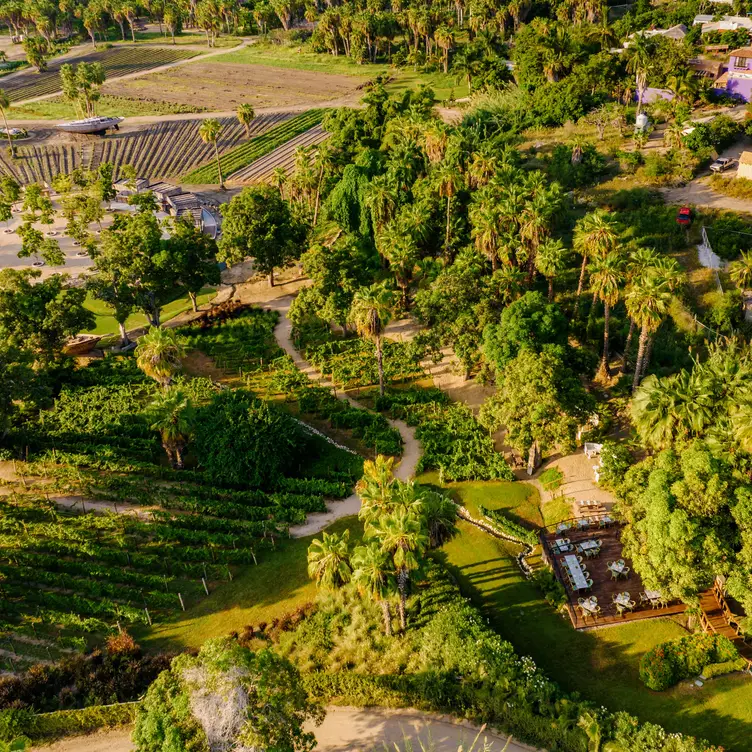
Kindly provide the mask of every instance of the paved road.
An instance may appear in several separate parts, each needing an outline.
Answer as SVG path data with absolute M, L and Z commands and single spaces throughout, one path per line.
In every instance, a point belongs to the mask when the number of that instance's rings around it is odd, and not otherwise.
M 421 749 L 420 742 L 433 752 L 456 752 L 461 745 L 467 751 L 478 733 L 477 727 L 454 721 L 450 716 L 438 716 L 420 713 L 412 710 L 402 711 L 329 707 L 325 721 L 319 728 L 312 727 L 318 740 L 317 752 L 369 752 L 388 748 L 394 751 L 396 742 L 404 752 L 405 740 L 409 739 L 416 752 Z M 48 752 L 131 752 L 136 749 L 130 741 L 130 728 L 87 736 L 66 739 L 51 746 L 32 748 Z M 485 730 L 478 741 L 481 750 L 484 739 L 488 743 L 488 752 L 503 752 L 508 738 Z M 505 752 L 535 752 L 533 748 L 511 741 Z

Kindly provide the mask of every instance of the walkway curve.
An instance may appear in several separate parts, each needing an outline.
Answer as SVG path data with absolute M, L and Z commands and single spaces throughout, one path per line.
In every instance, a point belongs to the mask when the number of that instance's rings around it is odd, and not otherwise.
M 410 709 L 396 710 L 329 706 L 324 722 L 318 727 L 312 726 L 308 729 L 315 733 L 317 740 L 316 752 L 350 752 L 395 749 L 395 742 L 403 750 L 407 749 L 406 740 L 412 741 L 412 749 L 420 750 L 420 741 L 434 752 L 457 752 L 458 748 L 469 749 L 479 731 L 478 727 L 450 716 L 425 713 Z M 136 749 L 130 740 L 130 728 L 122 728 L 83 737 L 70 737 L 47 747 L 34 747 L 33 749 L 48 752 L 132 752 Z M 482 733 L 476 746 L 478 750 L 486 749 L 490 752 L 503 752 L 507 743 L 506 752 L 537 752 L 533 748 L 515 741 L 486 728 Z M 484 748 L 484 740 L 489 745 Z
M 285 296 L 264 304 L 264 307 L 280 312 L 280 319 L 273 333 L 279 345 L 293 360 L 297 368 L 316 384 L 325 387 L 335 388 L 334 384 L 320 375 L 308 361 L 304 359 L 294 345 L 292 339 L 292 324 L 287 315 L 294 296 Z M 355 494 L 341 501 L 327 502 L 328 512 L 309 514 L 305 524 L 289 528 L 291 537 L 303 537 L 317 533 L 339 518 L 355 515 L 359 512 L 361 504 L 359 497 Z M 414 475 L 421 455 L 420 443 L 415 437 L 415 430 L 402 421 L 389 419 L 389 424 L 399 432 L 404 444 L 402 458 L 394 473 L 398 479 L 405 480 Z M 355 400 L 338 392 L 336 396 L 347 401 L 356 408 L 367 409 Z

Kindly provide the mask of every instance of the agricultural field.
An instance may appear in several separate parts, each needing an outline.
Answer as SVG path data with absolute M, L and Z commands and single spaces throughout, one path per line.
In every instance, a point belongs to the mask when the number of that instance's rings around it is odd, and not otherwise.
M 201 108 L 188 105 L 178 105 L 156 101 L 127 99 L 122 97 L 102 96 L 97 103 L 97 113 L 101 116 L 138 117 L 168 114 L 185 114 L 201 112 Z M 79 114 L 74 105 L 59 96 L 23 105 L 14 106 L 8 112 L 9 120 L 64 120 L 77 118 Z
M 230 175 L 228 179 L 235 183 L 251 183 L 265 181 L 269 179 L 275 169 L 280 168 L 289 173 L 294 167 L 296 150 L 301 147 L 317 146 L 330 136 L 321 125 L 317 125 L 291 139 L 264 156 L 256 159 L 246 167 Z
M 282 146 L 286 146 L 293 142 L 297 142 L 295 146 L 321 142 L 327 136 L 318 125 L 323 118 L 325 110 L 310 110 L 261 133 L 247 142 L 223 154 L 220 160 L 223 174 L 228 180 L 234 180 L 236 174 L 242 176 L 249 167 L 262 157 L 269 155 Z M 191 184 L 217 183 L 219 179 L 215 160 L 211 159 L 208 163 L 184 176 L 183 182 Z M 252 182 L 248 179 L 239 177 L 239 182 Z M 272 163 L 272 169 L 277 165 L 275 159 Z
M 265 108 L 314 107 L 332 103 L 355 104 L 360 96 L 358 89 L 369 77 L 298 71 L 292 76 L 288 70 L 264 66 L 237 65 L 216 62 L 213 57 L 210 62 L 195 61 L 185 69 L 168 70 L 123 81 L 107 81 L 102 90 L 104 94 L 137 99 L 160 100 L 171 103 L 192 105 L 216 112 L 234 110 L 240 103 L 250 103 L 257 109 Z
M 59 143 L 40 145 L 18 143 L 16 147 L 16 158 L 11 161 L 5 149 L 0 150 L 0 169 L 5 174 L 11 175 L 22 185 L 41 181 L 49 183 L 59 174 L 66 174 L 81 166 L 88 151 L 82 144 Z
M 198 51 L 178 48 L 121 46 L 76 57 L 69 57 L 50 62 L 48 70 L 42 73 L 24 72 L 3 81 L 3 87 L 12 102 L 25 100 L 52 94 L 60 90 L 59 68 L 63 63 L 77 64 L 81 62 L 100 62 L 104 67 L 108 78 L 110 79 L 178 61 L 188 59 L 197 55 Z

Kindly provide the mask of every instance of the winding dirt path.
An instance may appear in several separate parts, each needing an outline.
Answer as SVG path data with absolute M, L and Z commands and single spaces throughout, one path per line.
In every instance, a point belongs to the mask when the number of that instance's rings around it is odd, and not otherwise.
M 274 332 L 277 343 L 293 360 L 298 369 L 319 385 L 334 388 L 334 384 L 321 376 L 310 363 L 303 359 L 293 343 L 291 334 L 292 324 L 287 316 L 293 296 L 285 296 L 266 303 L 265 307 L 279 312 L 280 318 Z M 361 504 L 359 497 L 355 494 L 340 501 L 327 502 L 328 512 L 310 514 L 304 524 L 290 528 L 290 536 L 295 537 L 304 537 L 318 532 L 337 519 L 359 513 Z M 402 421 L 396 420 L 389 420 L 390 425 L 399 431 L 404 444 L 403 453 L 401 460 L 395 471 L 395 476 L 404 481 L 414 475 L 421 453 L 419 441 L 415 437 L 415 430 Z M 338 393 L 338 397 L 346 400 L 355 407 L 364 409 L 363 405 L 349 397 Z
M 374 752 L 378 750 L 395 749 L 395 744 L 405 751 L 409 739 L 414 750 L 421 750 L 421 742 L 434 752 L 457 752 L 458 748 L 469 749 L 479 731 L 477 727 L 449 716 L 423 713 L 413 710 L 390 710 L 375 708 L 363 709 L 329 706 L 324 722 L 318 727 L 310 726 L 317 739 L 316 752 Z M 64 739 L 50 746 L 32 748 L 49 752 L 132 752 L 136 749 L 130 740 L 130 727 L 87 736 Z M 481 734 L 476 747 L 492 752 L 537 752 L 532 748 L 486 728 Z

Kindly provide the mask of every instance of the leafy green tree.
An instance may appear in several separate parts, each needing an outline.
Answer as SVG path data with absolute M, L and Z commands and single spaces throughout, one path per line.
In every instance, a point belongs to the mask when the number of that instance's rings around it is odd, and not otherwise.
M 349 529 L 342 534 L 331 534 L 323 532 L 321 538 L 314 539 L 308 550 L 308 574 L 321 587 L 328 590 L 335 590 L 341 588 L 350 581 L 352 574 L 352 568 L 350 560 L 349 537 Z
M 136 305 L 134 291 L 126 278 L 121 275 L 117 269 L 112 272 L 106 272 L 100 271 L 95 275 L 87 279 L 86 287 L 95 299 L 102 301 L 111 307 L 113 311 L 113 316 L 119 328 L 120 334 L 120 348 L 125 347 L 131 343 L 125 327 L 126 322 Z
M 530 291 L 506 307 L 502 313 L 500 324 L 487 325 L 483 335 L 485 359 L 498 369 L 502 369 L 524 349 L 539 352 L 547 345 L 566 346 L 568 335 L 568 321 L 558 305 L 550 302 L 539 292 Z
M 170 237 L 164 244 L 171 261 L 171 269 L 178 283 L 187 290 L 192 304 L 193 312 L 197 311 L 197 297 L 203 286 L 219 284 L 221 277 L 217 259 L 217 243 L 190 221 L 185 219 L 175 219 L 170 226 Z
M 69 276 L 56 274 L 41 280 L 40 270 L 26 270 L 4 269 L 0 271 L 0 336 L 5 344 L 30 350 L 38 361 L 47 362 L 59 356 L 67 339 L 83 331 L 94 328 L 95 323 L 94 315 L 84 307 L 86 289 L 69 286 Z
M 151 428 L 160 434 L 162 444 L 171 466 L 175 469 L 184 469 L 184 450 L 192 432 L 194 414 L 193 407 L 190 400 L 181 389 L 170 389 L 160 394 L 149 406 L 152 423 Z
M 197 409 L 192 447 L 200 466 L 212 481 L 254 488 L 268 488 L 283 474 L 290 471 L 301 454 L 305 452 L 305 441 L 298 426 L 289 415 L 275 409 L 266 402 L 255 399 L 251 393 L 241 390 L 219 393 L 210 403 Z
M 361 594 L 369 597 L 381 607 L 384 621 L 385 634 L 390 637 L 392 632 L 391 609 L 388 601 L 396 591 L 396 587 L 389 555 L 382 550 L 380 544 L 374 540 L 369 543 L 355 548 L 352 555 L 352 582 Z
M 23 46 L 28 63 L 37 68 L 38 74 L 47 70 L 47 61 L 50 53 L 49 44 L 42 36 L 26 36 L 23 42 Z
M 216 638 L 205 642 L 197 656 L 184 653 L 173 659 L 169 670 L 163 672 L 149 688 L 138 710 L 132 739 L 138 752 L 196 752 L 209 750 L 224 752 L 239 748 L 278 750 L 282 752 L 312 752 L 316 742 L 313 733 L 304 730 L 305 722 L 321 723 L 324 710 L 309 700 L 297 669 L 288 661 L 267 649 L 255 653 L 227 638 Z
M 748 251 L 743 251 L 738 259 L 731 262 L 728 267 L 728 272 L 731 279 L 741 290 L 746 290 L 752 288 L 752 252 Z
M 218 259 L 231 265 L 238 263 L 251 256 L 259 272 L 269 275 L 269 286 L 274 286 L 274 268 L 298 257 L 300 245 L 304 242 L 305 230 L 293 217 L 287 204 L 271 186 L 245 188 L 227 204 L 222 206 L 223 220 Z
M 145 374 L 156 381 L 166 390 L 170 385 L 174 377 L 182 368 L 182 360 L 185 356 L 185 343 L 175 330 L 158 327 L 151 327 L 148 332 L 139 338 L 135 353 L 137 365 Z
M 10 100 L 7 94 L 4 90 L 0 89 L 0 114 L 2 115 L 6 137 L 8 141 L 9 153 L 12 158 L 15 157 L 15 149 L 9 125 L 8 125 L 6 113 L 10 106 Z
M 38 260 L 41 258 L 47 264 L 54 266 L 59 266 L 65 264 L 65 257 L 57 241 L 52 238 L 48 238 L 38 229 L 33 227 L 30 223 L 26 222 L 17 231 L 22 241 L 21 247 L 17 254 L 19 258 L 26 258 L 33 257 Z
M 11 345 L 3 344 L 0 348 L 0 438 L 4 437 L 23 405 L 33 393 L 35 385 L 35 373 L 32 367 L 33 358 L 29 352 Z
M 63 96 L 66 100 L 76 105 L 82 117 L 87 118 L 96 116 L 96 103 L 100 97 L 100 88 L 106 79 L 106 72 L 101 62 L 88 62 L 84 61 L 75 66 L 67 63 L 60 66 L 60 74 Z
M 216 118 L 210 118 L 203 121 L 199 127 L 199 135 L 202 141 L 208 144 L 212 144 L 214 149 L 217 165 L 219 188 L 224 191 L 224 182 L 222 173 L 221 162 L 218 147 L 218 142 L 222 129 L 221 123 Z
M 349 317 L 360 336 L 370 339 L 374 342 L 376 363 L 379 377 L 379 394 L 384 395 L 384 376 L 382 342 L 383 333 L 391 318 L 394 307 L 393 292 L 383 284 L 375 284 L 366 288 L 362 288 L 354 295 Z
M 542 452 L 557 449 L 567 454 L 575 448 L 577 427 L 584 424 L 592 412 L 594 405 L 593 398 L 586 392 L 577 376 L 565 366 L 559 353 L 552 348 L 545 348 L 541 353 L 524 347 L 518 355 L 502 369 L 497 379 L 497 392 L 484 403 L 479 416 L 479 421 L 490 430 L 506 429 L 505 440 L 523 457 L 527 456 L 529 470 L 537 466 Z

